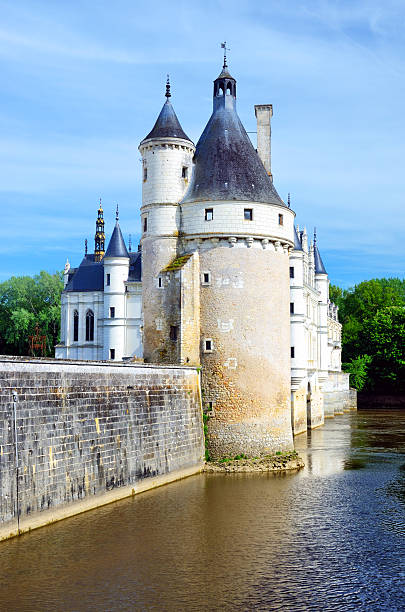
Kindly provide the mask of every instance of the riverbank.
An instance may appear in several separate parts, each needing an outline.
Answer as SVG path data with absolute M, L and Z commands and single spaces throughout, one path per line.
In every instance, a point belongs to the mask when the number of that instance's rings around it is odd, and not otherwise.
M 250 458 L 243 456 L 232 458 L 224 458 L 218 461 L 212 461 L 206 462 L 203 471 L 207 473 L 221 472 L 222 473 L 249 472 L 278 472 L 294 470 L 299 470 L 305 466 L 304 462 L 295 451 L 272 455 L 268 455 L 261 457 Z

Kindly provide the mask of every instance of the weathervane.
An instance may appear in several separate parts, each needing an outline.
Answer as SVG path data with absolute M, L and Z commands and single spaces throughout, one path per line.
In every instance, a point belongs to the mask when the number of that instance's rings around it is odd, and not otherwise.
M 167 99 L 170 97 L 171 97 L 170 84 L 170 79 L 169 74 L 167 74 L 166 87 L 166 91 L 165 95 Z
M 224 43 L 221 43 L 221 48 L 224 49 L 224 63 L 223 68 L 227 68 L 227 61 L 226 52 L 230 50 L 230 48 L 227 48 L 226 45 L 226 41 L 222 42 Z

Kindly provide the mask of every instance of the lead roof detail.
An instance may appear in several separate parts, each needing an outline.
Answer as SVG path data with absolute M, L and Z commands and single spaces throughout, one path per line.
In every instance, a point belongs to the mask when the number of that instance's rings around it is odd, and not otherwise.
M 314 261 L 315 273 L 318 274 L 327 274 L 326 270 L 323 263 L 322 259 L 317 246 L 317 239 L 316 230 L 315 228 L 314 235 Z
M 106 252 L 103 258 L 112 257 L 124 257 L 129 258 L 129 254 L 126 247 L 119 224 L 117 219 L 115 227 L 113 232 Z
M 236 112 L 236 81 L 229 72 L 226 65 L 214 83 L 213 112 L 197 144 L 194 159 L 195 165 L 189 188 L 181 202 L 229 200 L 271 203 L 285 206 L 278 194 L 247 134 Z
M 171 97 L 170 88 L 170 83 L 168 78 L 166 85 L 166 100 L 151 132 L 144 138 L 142 142 L 154 138 L 179 138 L 192 142 L 183 130 L 171 103 L 169 99 Z

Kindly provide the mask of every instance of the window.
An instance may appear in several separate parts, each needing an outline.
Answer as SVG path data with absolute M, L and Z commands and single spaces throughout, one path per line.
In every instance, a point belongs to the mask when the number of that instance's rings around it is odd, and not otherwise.
M 205 219 L 206 221 L 210 221 L 213 220 L 213 209 L 211 208 L 207 208 L 209 209 L 205 209 Z
M 144 217 L 143 222 L 143 232 L 147 232 L 147 217 Z
M 279 225 L 283 225 L 283 214 L 279 214 L 278 217 L 278 223 Z
M 213 350 L 213 343 L 212 339 L 208 338 L 204 340 L 204 352 L 212 352 Z
M 294 358 L 295 356 L 295 347 L 291 347 L 291 358 Z
M 290 302 L 290 314 L 294 314 L 294 303 L 292 302 Z
M 92 310 L 88 310 L 86 314 L 86 341 L 94 341 L 94 314 Z
M 115 307 L 110 307 L 110 318 L 115 318 Z
M 174 342 L 176 342 L 178 338 L 178 326 L 172 326 L 174 325 L 170 326 L 170 340 Z
M 110 359 L 113 360 L 115 359 L 115 349 L 110 348 Z
M 290 272 L 290 278 L 294 278 L 294 267 L 291 267 L 289 268 Z
M 162 288 L 163 286 L 163 280 L 161 276 L 159 276 L 158 279 L 158 288 Z
M 244 219 L 247 220 L 252 221 L 253 219 L 253 209 L 245 208 L 244 211 Z
M 187 179 L 188 177 L 188 167 L 183 166 L 182 169 L 182 177 L 183 179 Z
M 144 167 L 143 170 L 143 181 L 145 182 L 147 179 L 147 167 Z
M 78 341 L 79 327 L 79 315 L 77 310 L 75 310 L 73 314 L 73 341 L 77 342 Z
M 109 286 L 110 286 L 110 282 L 111 278 L 109 277 L 111 277 L 110 273 L 107 273 L 106 276 L 106 285 Z
M 201 273 L 201 284 L 207 286 L 211 284 L 211 274 L 209 271 L 205 271 Z

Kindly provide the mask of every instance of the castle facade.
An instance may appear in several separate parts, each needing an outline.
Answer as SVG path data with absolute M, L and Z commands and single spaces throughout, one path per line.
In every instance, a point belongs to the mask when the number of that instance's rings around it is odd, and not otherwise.
M 141 141 L 143 191 L 141 212 L 142 234 L 139 250 L 134 253 L 125 245 L 118 218 L 106 252 L 102 204 L 97 217 L 94 255 L 87 253 L 77 269 L 65 268 L 65 288 L 62 295 L 61 342 L 56 348 L 56 357 L 65 359 L 114 360 L 141 359 L 149 363 L 201 365 L 202 404 L 210 416 L 208 424 L 211 455 L 257 454 L 292 448 L 293 435 L 324 423 L 324 391 L 341 371 L 341 329 L 336 308 L 329 300 L 329 281 L 315 238 L 310 241 L 306 231 L 295 226 L 295 212 L 278 196 L 271 172 L 271 105 L 256 105 L 257 131 L 257 152 L 254 148 L 236 112 L 236 83 L 225 62 L 213 88 L 213 112 L 196 146 L 184 132 L 173 109 L 169 83 L 166 89 L 166 101 L 151 132 Z

